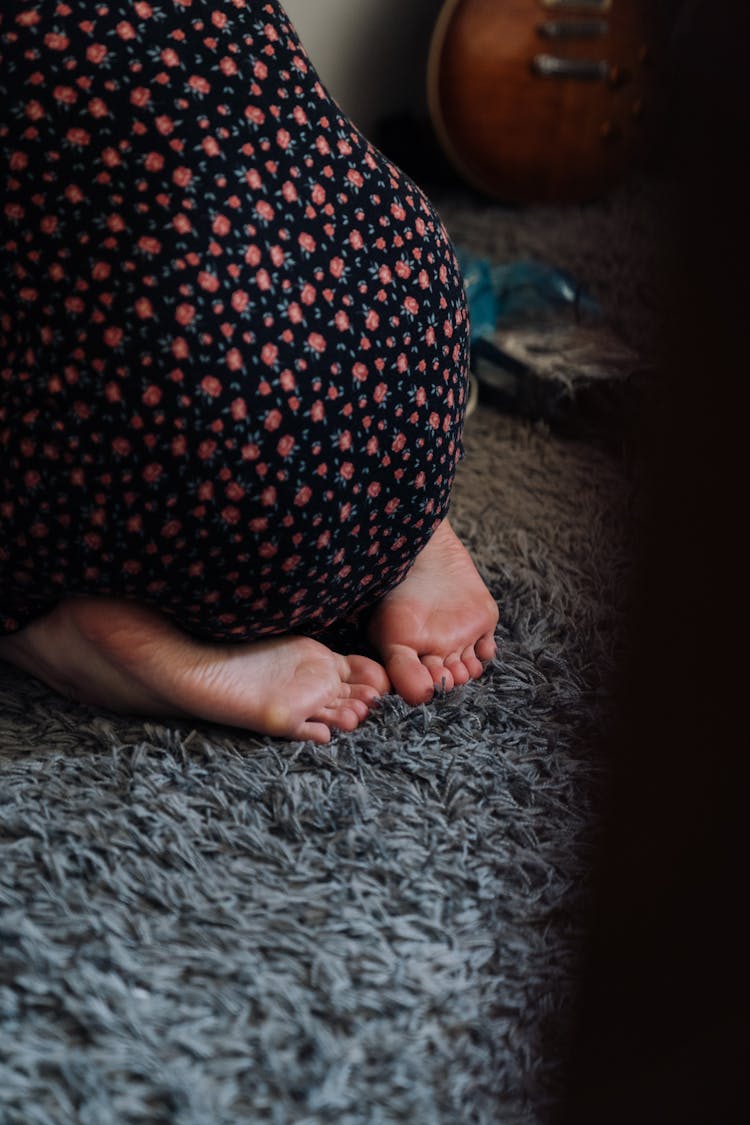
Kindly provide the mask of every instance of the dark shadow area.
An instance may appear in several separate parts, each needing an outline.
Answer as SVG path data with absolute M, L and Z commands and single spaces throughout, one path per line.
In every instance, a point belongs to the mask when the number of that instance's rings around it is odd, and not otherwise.
M 429 195 L 438 192 L 467 189 L 461 180 L 442 149 L 426 112 L 403 111 L 386 116 L 377 123 L 374 136 L 375 143 L 386 156 L 405 172 Z
M 577 1039 L 573 1045 L 562 1125 L 657 1123 L 727 1123 L 739 1120 L 745 1014 L 741 995 L 747 949 L 741 917 L 746 879 L 740 848 L 741 767 L 746 739 L 743 610 L 746 603 L 745 520 L 746 421 L 739 394 L 747 378 L 748 173 L 743 153 L 749 135 L 743 54 L 748 32 L 724 6 L 698 2 L 678 5 L 671 41 L 672 166 L 676 183 L 672 211 L 664 217 L 665 314 L 659 390 L 641 421 L 643 536 L 634 595 L 629 662 L 621 677 L 619 722 L 610 743 L 612 757 L 611 798 L 605 810 Z

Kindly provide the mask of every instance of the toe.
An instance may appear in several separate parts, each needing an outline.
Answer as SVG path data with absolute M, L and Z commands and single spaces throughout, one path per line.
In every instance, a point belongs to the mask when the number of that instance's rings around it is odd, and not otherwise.
M 476 654 L 474 645 L 470 645 L 465 648 L 461 655 L 462 664 L 467 670 L 468 676 L 475 679 L 481 677 L 483 670 L 482 663 Z
M 360 722 L 367 718 L 370 708 L 367 702 L 353 697 L 346 701 L 345 708 L 347 711 L 351 712 L 357 717 L 357 721 Z
M 440 656 L 436 654 L 427 654 L 421 657 L 421 661 L 424 666 L 429 672 L 436 687 L 445 691 L 450 691 L 454 686 L 454 679 L 451 670 L 447 668 L 444 659 Z
M 451 672 L 455 686 L 464 684 L 470 679 L 471 675 L 470 671 L 463 658 L 463 654 L 457 653 L 452 653 L 444 659 L 445 667 Z
M 493 659 L 497 651 L 497 646 L 494 637 L 494 633 L 488 632 L 481 637 L 474 647 L 476 655 L 480 661 L 486 662 Z
M 414 705 L 429 701 L 434 693 L 434 681 L 432 675 L 422 662 L 414 649 L 399 645 L 393 645 L 386 657 L 386 670 L 394 689 L 407 703 Z
M 359 725 L 361 720 L 353 710 L 347 706 L 333 710 L 330 714 L 326 713 L 325 718 L 328 726 L 333 729 L 348 732 L 355 730 Z
M 376 695 L 385 695 L 391 690 L 391 684 L 388 674 L 383 666 L 374 660 L 357 654 L 346 657 L 349 670 L 348 680 L 353 685 L 364 685 L 374 689 Z
M 375 688 L 367 684 L 360 684 L 356 683 L 351 685 L 351 698 L 361 700 L 371 707 L 380 699 L 381 695 Z
M 331 741 L 331 731 L 329 726 L 323 722 L 311 721 L 302 722 L 293 732 L 290 732 L 288 736 L 297 740 L 309 740 L 319 744 L 324 744 Z
M 338 701 L 330 706 L 322 708 L 313 718 L 323 722 L 333 729 L 351 731 L 357 728 L 367 717 L 369 713 L 369 708 L 366 703 L 355 699 L 347 699 Z

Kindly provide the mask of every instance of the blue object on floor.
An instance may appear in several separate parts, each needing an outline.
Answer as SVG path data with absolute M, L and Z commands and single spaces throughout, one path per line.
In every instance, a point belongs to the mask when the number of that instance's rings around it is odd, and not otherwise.
M 492 338 L 496 329 L 519 323 L 541 322 L 562 317 L 574 320 L 600 320 L 602 313 L 600 305 L 584 288 L 583 284 L 566 272 L 542 262 L 526 260 L 494 265 L 488 260 L 459 249 L 457 255 L 463 273 L 470 315 L 472 343 L 478 340 Z

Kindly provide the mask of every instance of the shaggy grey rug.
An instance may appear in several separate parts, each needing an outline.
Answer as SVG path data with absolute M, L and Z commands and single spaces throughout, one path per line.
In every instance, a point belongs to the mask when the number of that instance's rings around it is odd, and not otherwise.
M 467 424 L 467 454 L 455 492 L 452 519 L 502 606 L 498 657 L 481 680 L 416 710 L 389 696 L 364 726 L 324 747 L 265 739 L 205 724 L 139 722 L 74 706 L 0 663 L 0 1121 L 2 1125 L 312 1123 L 510 1124 L 546 1120 L 555 1104 L 574 1002 L 597 795 L 602 772 L 596 745 L 610 713 L 609 681 L 620 643 L 628 563 L 629 484 L 622 460 L 593 443 L 560 439 L 546 428 L 480 407 Z M 641 347 L 651 324 L 652 190 L 635 185 L 596 207 L 512 211 L 466 199 L 443 200 L 440 208 L 456 241 L 505 261 L 535 254 L 587 281 L 630 346 Z

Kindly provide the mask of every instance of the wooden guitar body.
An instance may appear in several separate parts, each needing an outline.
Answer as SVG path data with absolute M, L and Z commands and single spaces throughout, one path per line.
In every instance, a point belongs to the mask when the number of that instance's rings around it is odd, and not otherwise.
M 482 192 L 505 201 L 580 201 L 600 196 L 616 184 L 645 144 L 653 94 L 654 48 L 647 17 L 648 3 L 626 0 L 446 0 L 433 35 L 428 66 L 428 99 L 432 121 L 443 149 L 462 176 Z

